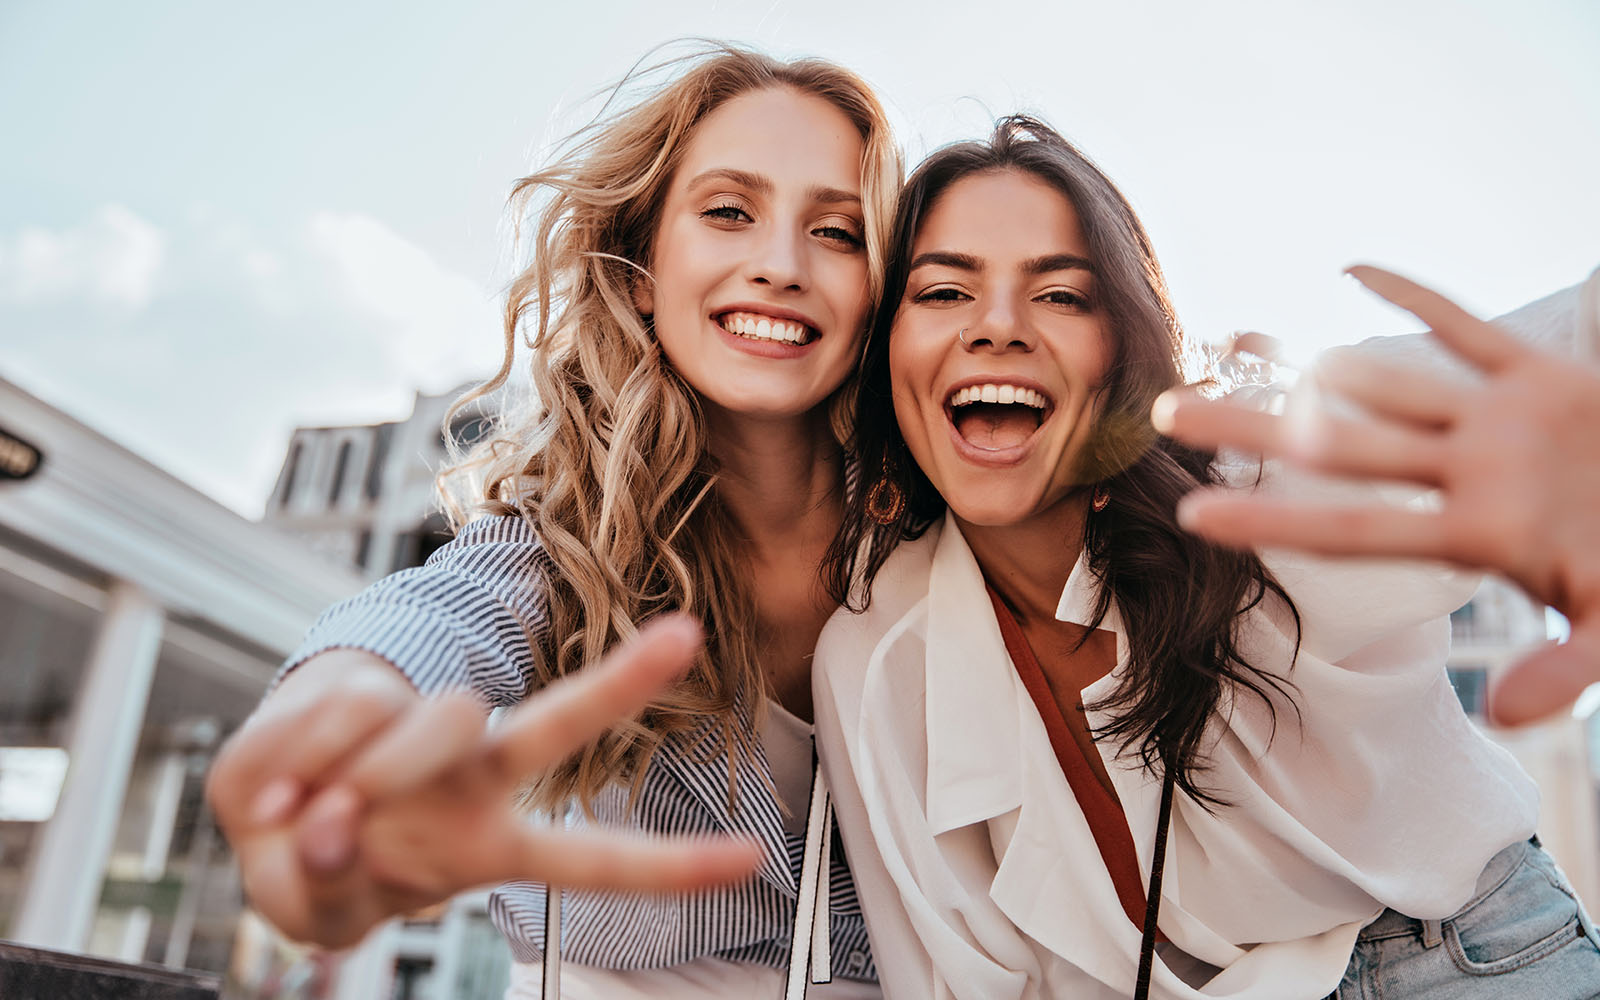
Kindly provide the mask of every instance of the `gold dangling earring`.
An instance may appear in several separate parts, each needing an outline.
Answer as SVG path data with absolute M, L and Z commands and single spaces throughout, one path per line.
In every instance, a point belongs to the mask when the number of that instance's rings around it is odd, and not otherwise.
M 1095 513 L 1103 512 L 1109 504 L 1111 497 L 1108 489 L 1102 486 L 1097 486 L 1093 493 L 1092 500 L 1092 507 Z
M 906 498 L 903 490 L 890 474 L 888 460 L 885 459 L 878 479 L 870 488 L 865 499 L 865 511 L 868 517 L 878 524 L 886 526 L 892 525 L 900 519 L 906 507 Z

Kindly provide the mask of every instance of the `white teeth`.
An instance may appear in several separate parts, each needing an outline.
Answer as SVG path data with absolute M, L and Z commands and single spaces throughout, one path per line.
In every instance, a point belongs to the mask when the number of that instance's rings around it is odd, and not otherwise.
M 985 383 L 987 384 L 966 386 L 956 391 L 950 398 L 949 406 L 958 407 L 979 402 L 1023 405 L 1036 409 L 1046 409 L 1048 399 L 1038 391 L 1009 384 Z
M 808 338 L 808 328 L 801 324 L 748 313 L 733 313 L 722 316 L 721 325 L 730 332 L 750 339 L 774 341 L 795 344 L 804 344 Z

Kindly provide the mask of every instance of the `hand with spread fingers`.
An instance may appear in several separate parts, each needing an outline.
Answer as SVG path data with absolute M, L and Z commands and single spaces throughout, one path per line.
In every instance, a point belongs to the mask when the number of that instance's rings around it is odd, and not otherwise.
M 572 831 L 534 824 L 513 800 L 525 781 L 636 713 L 688 667 L 700 644 L 698 625 L 678 615 L 655 622 L 598 664 L 534 693 L 490 730 L 480 701 L 465 693 L 424 700 L 391 668 L 363 653 L 339 697 L 327 697 L 327 685 L 284 686 L 222 750 L 208 780 L 208 797 L 240 861 L 245 888 L 253 906 L 291 938 L 334 948 L 351 946 L 382 920 L 438 902 L 469 888 L 518 878 L 578 887 L 641 891 L 686 891 L 736 880 L 751 873 L 759 859 L 756 847 L 735 841 L 648 839 L 595 830 Z
M 1280 416 L 1177 392 L 1163 394 L 1151 412 L 1156 429 L 1198 447 L 1234 447 L 1335 476 L 1409 482 L 1437 490 L 1438 504 L 1430 509 L 1377 505 L 1363 506 L 1250 495 L 1220 487 L 1196 491 L 1181 503 L 1178 519 L 1189 529 L 1225 545 L 1290 547 L 1327 554 L 1424 558 L 1500 572 L 1567 616 L 1573 628 L 1567 643 L 1542 647 L 1524 658 L 1502 680 L 1490 705 L 1496 722 L 1512 725 L 1531 721 L 1567 706 L 1588 684 L 1600 681 L 1600 367 L 1529 346 L 1497 326 L 1475 318 L 1447 299 L 1394 273 L 1357 266 L 1350 273 L 1377 294 L 1416 315 L 1449 350 L 1476 371 L 1476 378 L 1458 378 L 1364 356 L 1358 347 L 1329 351 L 1310 374 L 1316 386 L 1356 404 L 1356 414 L 1294 407 Z

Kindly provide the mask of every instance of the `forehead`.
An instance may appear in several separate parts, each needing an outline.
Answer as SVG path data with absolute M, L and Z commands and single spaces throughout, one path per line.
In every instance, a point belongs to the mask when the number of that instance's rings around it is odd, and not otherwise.
M 686 185 L 707 170 L 732 169 L 758 173 L 775 182 L 829 187 L 852 192 L 859 192 L 864 143 L 858 129 L 840 108 L 825 99 L 784 87 L 750 91 L 727 101 L 705 116 L 696 126 L 678 170 L 678 186 Z
M 953 251 L 973 255 L 999 265 L 1057 254 L 1070 254 L 1086 258 L 1090 256 L 1073 203 L 1057 189 L 1029 172 L 1007 169 L 966 176 L 948 186 L 924 216 L 913 245 L 913 255 L 935 250 Z

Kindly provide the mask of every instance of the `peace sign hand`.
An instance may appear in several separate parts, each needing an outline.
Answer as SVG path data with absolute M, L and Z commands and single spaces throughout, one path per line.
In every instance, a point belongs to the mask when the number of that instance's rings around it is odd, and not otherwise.
M 273 816 L 271 795 L 252 822 L 230 830 L 252 904 L 290 937 L 330 947 L 348 947 L 383 919 L 431 904 L 473 887 L 517 878 L 578 887 L 642 891 L 686 891 L 747 877 L 760 858 L 756 846 L 725 839 L 644 838 L 606 831 L 533 825 L 513 799 L 526 779 L 586 745 L 610 726 L 633 716 L 688 666 L 700 644 L 698 628 L 689 618 L 674 617 L 654 623 L 596 665 L 535 693 L 487 734 L 477 699 L 465 694 L 418 702 L 353 751 L 318 786 L 294 797 Z M 254 754 L 293 745 L 293 713 L 260 722 L 281 731 L 252 734 Z M 229 760 L 229 773 L 246 774 L 268 761 Z

